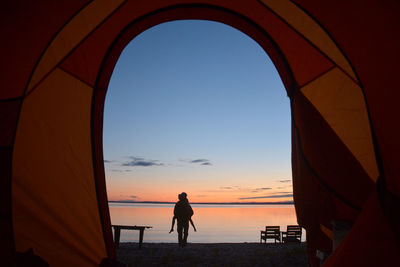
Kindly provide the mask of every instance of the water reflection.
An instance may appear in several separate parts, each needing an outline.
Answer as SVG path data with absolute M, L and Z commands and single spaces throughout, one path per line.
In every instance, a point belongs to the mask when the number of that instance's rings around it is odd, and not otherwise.
M 267 225 L 279 225 L 282 231 L 286 229 L 286 225 L 293 224 L 297 224 L 294 205 L 207 205 L 191 204 L 193 208 L 194 212 L 193 220 L 197 229 L 196 233 L 190 227 L 189 238 L 190 242 L 197 243 L 240 242 L 259 242 L 260 232 Z M 144 242 L 177 242 L 176 232 L 168 234 L 173 213 L 173 204 L 150 204 L 110 203 L 110 211 L 112 224 L 153 226 L 153 228 L 145 231 L 145 235 Z M 121 235 L 121 242 L 137 242 L 139 233 L 136 231 L 124 231 Z

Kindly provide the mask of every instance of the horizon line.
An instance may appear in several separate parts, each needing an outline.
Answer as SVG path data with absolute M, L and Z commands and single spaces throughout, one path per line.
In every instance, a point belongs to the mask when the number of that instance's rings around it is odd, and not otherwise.
M 294 204 L 294 201 L 281 201 L 279 202 L 190 202 L 190 204 L 215 205 L 258 205 L 290 205 Z M 177 202 L 163 201 L 142 201 L 122 200 L 110 200 L 109 203 L 128 203 L 149 204 L 174 204 Z

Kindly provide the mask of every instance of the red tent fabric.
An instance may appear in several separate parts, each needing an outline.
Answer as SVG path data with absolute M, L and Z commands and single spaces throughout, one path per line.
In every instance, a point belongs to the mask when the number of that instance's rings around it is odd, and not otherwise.
M 86 1 L 7 1 L 1 4 L 0 30 L 3 55 L 0 77 L 0 165 L 2 197 L 0 225 L 2 260 L 10 265 L 15 254 L 33 248 L 34 252 L 53 266 L 81 266 L 98 265 L 102 258 L 115 258 L 105 184 L 102 148 L 102 128 L 104 100 L 111 74 L 122 49 L 136 36 L 150 27 L 168 21 L 186 19 L 203 19 L 221 22 L 237 28 L 258 42 L 274 62 L 290 97 L 292 114 L 292 157 L 294 196 L 298 222 L 307 232 L 310 265 L 319 266 L 316 250 L 332 253 L 326 262 L 327 266 L 363 264 L 369 266 L 394 262 L 400 250 L 400 168 L 398 164 L 400 145 L 396 105 L 399 98 L 396 70 L 399 60 L 400 3 L 396 1 L 360 1 L 258 0 L 240 1 L 218 0 Z M 349 233 L 336 250 L 332 246 L 335 220 L 353 224 Z

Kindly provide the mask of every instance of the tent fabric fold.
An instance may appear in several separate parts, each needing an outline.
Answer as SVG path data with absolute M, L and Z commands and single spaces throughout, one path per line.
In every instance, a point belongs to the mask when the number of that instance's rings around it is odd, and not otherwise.
M 158 24 L 174 20 L 199 19 L 221 22 L 236 28 L 254 39 L 268 54 L 278 70 L 291 102 L 292 122 L 292 167 L 294 198 L 298 222 L 306 231 L 310 266 L 319 266 L 321 262 L 315 255 L 318 250 L 330 255 L 324 266 L 350 266 L 362 262 L 364 266 L 374 266 L 391 262 L 400 250 L 399 216 L 400 212 L 400 173 L 399 156 L 400 146 L 397 105 L 400 98 L 397 75 L 399 54 L 400 2 L 387 0 L 373 1 L 250 0 L 246 1 L 214 0 L 117 1 L 85 0 L 53 2 L 55 1 L 7 1 L 2 4 L 0 20 L 1 46 L 3 54 L 0 76 L 0 186 L 2 194 L 0 229 L 0 249 L 5 253 L 4 264 L 12 265 L 15 253 L 33 248 L 34 252 L 52 266 L 97 266 L 106 258 L 115 258 L 107 200 L 102 151 L 102 126 L 105 95 L 113 69 L 124 47 L 140 33 Z M 334 221 L 342 221 L 352 226 L 346 237 L 336 249 L 332 245 L 335 240 Z M 378 230 L 371 235 L 369 229 Z

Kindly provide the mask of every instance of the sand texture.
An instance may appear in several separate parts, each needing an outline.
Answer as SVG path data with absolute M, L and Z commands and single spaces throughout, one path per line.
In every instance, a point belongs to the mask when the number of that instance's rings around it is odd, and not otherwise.
M 140 250 L 137 243 L 121 243 L 117 251 L 117 260 L 130 266 L 227 266 L 304 266 L 308 266 L 305 243 L 299 244 L 277 244 L 271 243 L 267 244 L 253 243 L 215 243 L 209 244 L 189 243 L 185 248 L 180 248 L 177 243 L 144 243 Z

